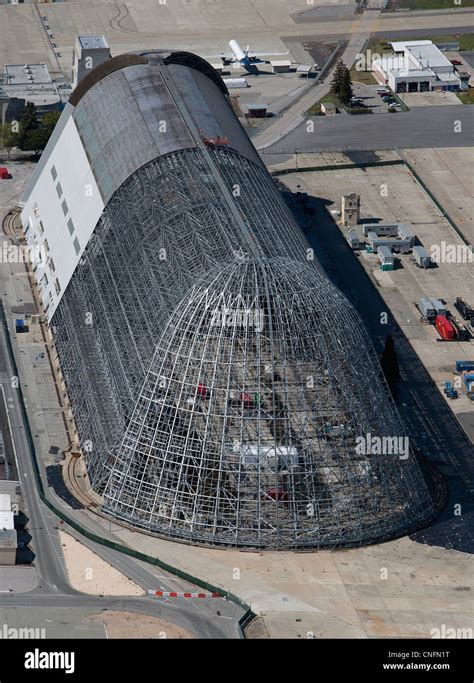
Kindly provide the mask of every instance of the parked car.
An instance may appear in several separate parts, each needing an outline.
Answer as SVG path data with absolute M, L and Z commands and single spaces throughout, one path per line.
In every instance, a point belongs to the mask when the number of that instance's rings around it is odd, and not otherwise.
M 462 65 L 462 61 L 461 61 L 457 59 L 453 59 L 451 60 L 450 60 L 452 64 L 458 66 L 458 65 Z

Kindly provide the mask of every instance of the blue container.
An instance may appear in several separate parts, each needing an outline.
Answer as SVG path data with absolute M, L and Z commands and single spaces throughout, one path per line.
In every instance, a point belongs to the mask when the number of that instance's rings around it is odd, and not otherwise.
M 457 360 L 455 364 L 456 372 L 468 371 L 473 370 L 474 372 L 474 360 Z

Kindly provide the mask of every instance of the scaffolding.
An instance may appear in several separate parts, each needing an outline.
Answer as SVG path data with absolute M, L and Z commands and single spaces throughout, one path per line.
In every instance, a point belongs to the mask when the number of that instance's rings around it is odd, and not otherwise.
M 265 548 L 322 547 L 359 544 L 403 532 L 429 513 L 429 497 L 413 456 L 403 461 L 398 455 L 358 453 L 357 438 L 365 434 L 389 437 L 403 434 L 403 428 L 380 379 L 378 366 L 372 361 L 370 344 L 352 307 L 316 268 L 286 259 L 255 260 L 239 254 L 231 264 L 206 273 L 178 304 L 158 343 L 121 444 L 112 455 L 112 468 L 103 496 L 103 508 L 116 517 L 156 533 L 194 542 Z
M 406 433 L 382 377 L 370 342 L 353 307 L 328 280 L 264 166 L 232 146 L 235 134 L 225 138 L 227 144 L 207 144 L 164 68 L 162 78 L 196 146 L 167 153 L 141 166 L 112 194 L 51 321 L 59 357 L 93 488 L 103 496 L 103 512 L 149 532 L 196 543 L 265 548 L 329 547 L 362 544 L 399 535 L 427 521 L 433 514 L 432 501 L 414 456 L 362 453 L 357 446 L 359 436 L 400 437 Z

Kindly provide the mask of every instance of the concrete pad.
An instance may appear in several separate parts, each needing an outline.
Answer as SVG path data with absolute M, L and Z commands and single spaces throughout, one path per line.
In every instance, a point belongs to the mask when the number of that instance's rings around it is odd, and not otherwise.
M 460 101 L 455 92 L 447 92 L 405 93 L 399 95 L 403 100 L 404 103 L 410 108 L 417 107 L 442 106 L 459 105 Z
M 7 567 L 5 566 L 0 567 L 0 594 L 4 594 L 27 593 L 32 591 L 39 586 L 39 578 L 37 570 L 35 566 L 22 566 Z

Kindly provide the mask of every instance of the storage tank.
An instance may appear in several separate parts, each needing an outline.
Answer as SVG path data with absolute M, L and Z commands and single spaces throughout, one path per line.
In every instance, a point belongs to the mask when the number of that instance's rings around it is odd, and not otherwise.
M 441 337 L 445 340 L 456 340 L 456 332 L 454 328 L 447 318 L 443 315 L 437 315 L 435 320 L 435 324 L 438 331 Z

